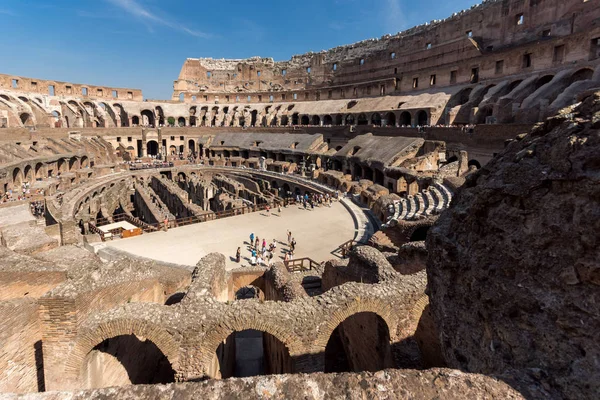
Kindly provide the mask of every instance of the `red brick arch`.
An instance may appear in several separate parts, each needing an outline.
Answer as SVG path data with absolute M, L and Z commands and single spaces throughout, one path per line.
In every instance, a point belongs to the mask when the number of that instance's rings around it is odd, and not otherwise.
M 358 297 L 350 303 L 331 311 L 331 313 L 323 316 L 323 320 L 328 322 L 320 328 L 312 345 L 312 352 L 324 352 L 328 342 L 335 329 L 344 321 L 351 316 L 361 313 L 369 312 L 377 315 L 384 320 L 388 327 L 391 339 L 394 335 L 394 332 L 398 324 L 398 319 L 397 315 L 398 310 L 394 311 L 393 306 L 389 303 L 381 299 L 363 298 Z
M 208 327 L 207 332 L 202 341 L 200 347 L 200 361 L 202 365 L 202 371 L 206 376 L 217 350 L 219 345 L 225 341 L 232 333 L 251 329 L 270 334 L 276 338 L 285 345 L 291 357 L 305 353 L 305 348 L 302 342 L 295 334 L 291 328 L 286 328 L 271 316 L 262 316 L 255 311 L 253 315 L 249 315 L 242 317 L 233 313 L 227 315 L 222 319 L 214 323 L 212 327 Z M 188 375 L 187 379 L 191 379 Z
M 80 382 L 83 381 L 84 364 L 86 356 L 92 351 L 94 347 L 101 343 L 105 340 L 119 336 L 128 335 L 135 335 L 151 341 L 157 346 L 170 362 L 173 369 L 176 373 L 178 372 L 179 350 L 179 346 L 176 340 L 167 331 L 164 327 L 155 324 L 148 321 L 125 318 L 119 318 L 102 323 L 92 329 L 79 332 L 74 342 L 74 346 L 72 351 L 66 362 L 65 373 L 66 376 Z

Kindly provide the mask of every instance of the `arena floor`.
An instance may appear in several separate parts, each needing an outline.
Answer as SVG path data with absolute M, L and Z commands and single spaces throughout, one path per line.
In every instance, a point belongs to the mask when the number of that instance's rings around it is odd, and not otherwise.
M 259 212 L 172 229 L 168 231 L 142 235 L 138 237 L 107 242 L 107 246 L 122 250 L 132 254 L 162 261 L 194 266 L 204 256 L 215 251 L 226 255 L 228 270 L 249 265 L 250 254 L 248 247 L 250 233 L 254 232 L 261 240 L 265 238 L 269 244 L 273 239 L 277 239 L 278 245 L 274 260 L 278 259 L 283 260 L 283 250 L 287 248 L 287 230 L 291 231 L 297 243 L 294 259 L 308 257 L 318 262 L 326 261 L 337 257 L 333 252 L 343 243 L 354 238 L 356 229 L 352 216 L 341 203 L 334 203 L 332 207 L 323 207 L 307 210 L 294 206 L 282 209 L 281 215 L 276 211 L 267 216 L 267 212 Z M 238 246 L 242 248 L 242 260 L 240 264 L 235 263 L 235 254 Z

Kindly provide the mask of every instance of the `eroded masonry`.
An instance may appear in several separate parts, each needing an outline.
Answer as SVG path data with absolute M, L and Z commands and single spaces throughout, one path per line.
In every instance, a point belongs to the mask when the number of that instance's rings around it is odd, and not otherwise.
M 485 2 L 449 17 L 402 32 L 280 62 L 260 57 L 242 60 L 186 59 L 169 100 L 144 100 L 141 90 L 69 83 L 0 75 L 0 389 L 9 399 L 29 395 L 42 399 L 165 398 L 417 398 L 580 399 L 597 397 L 600 353 L 599 250 L 600 52 L 600 0 L 506 0 Z M 202 253 L 190 263 L 181 261 L 190 248 Z M 249 242 L 251 231 L 268 243 Z

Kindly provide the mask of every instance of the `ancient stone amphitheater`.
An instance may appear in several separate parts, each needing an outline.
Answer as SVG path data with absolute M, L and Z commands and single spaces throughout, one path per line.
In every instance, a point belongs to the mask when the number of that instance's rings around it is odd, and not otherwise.
M 202 398 L 347 399 L 594 399 L 600 396 L 600 7 L 599 0 L 490 0 L 441 21 L 434 21 L 400 33 L 277 62 L 264 57 L 239 60 L 186 59 L 169 101 L 144 100 L 141 90 L 67 83 L 0 74 L 0 396 L 9 399 Z M 245 221 L 280 228 L 278 257 L 265 265 L 231 257 Z M 290 259 L 284 226 L 301 235 L 300 256 Z

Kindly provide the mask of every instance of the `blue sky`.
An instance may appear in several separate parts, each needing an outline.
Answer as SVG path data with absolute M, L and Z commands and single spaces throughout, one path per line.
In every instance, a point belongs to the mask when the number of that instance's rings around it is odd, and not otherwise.
M 0 72 L 30 77 L 117 87 L 130 87 L 143 89 L 145 98 L 166 99 L 171 97 L 173 81 L 177 78 L 184 60 L 189 57 L 244 58 L 253 56 L 272 57 L 276 60 L 287 60 L 294 54 L 320 50 L 400 31 L 431 20 L 444 18 L 459 10 L 469 8 L 476 0 L 321 0 L 266 0 L 262 1 L 238 0 L 0 0 Z

